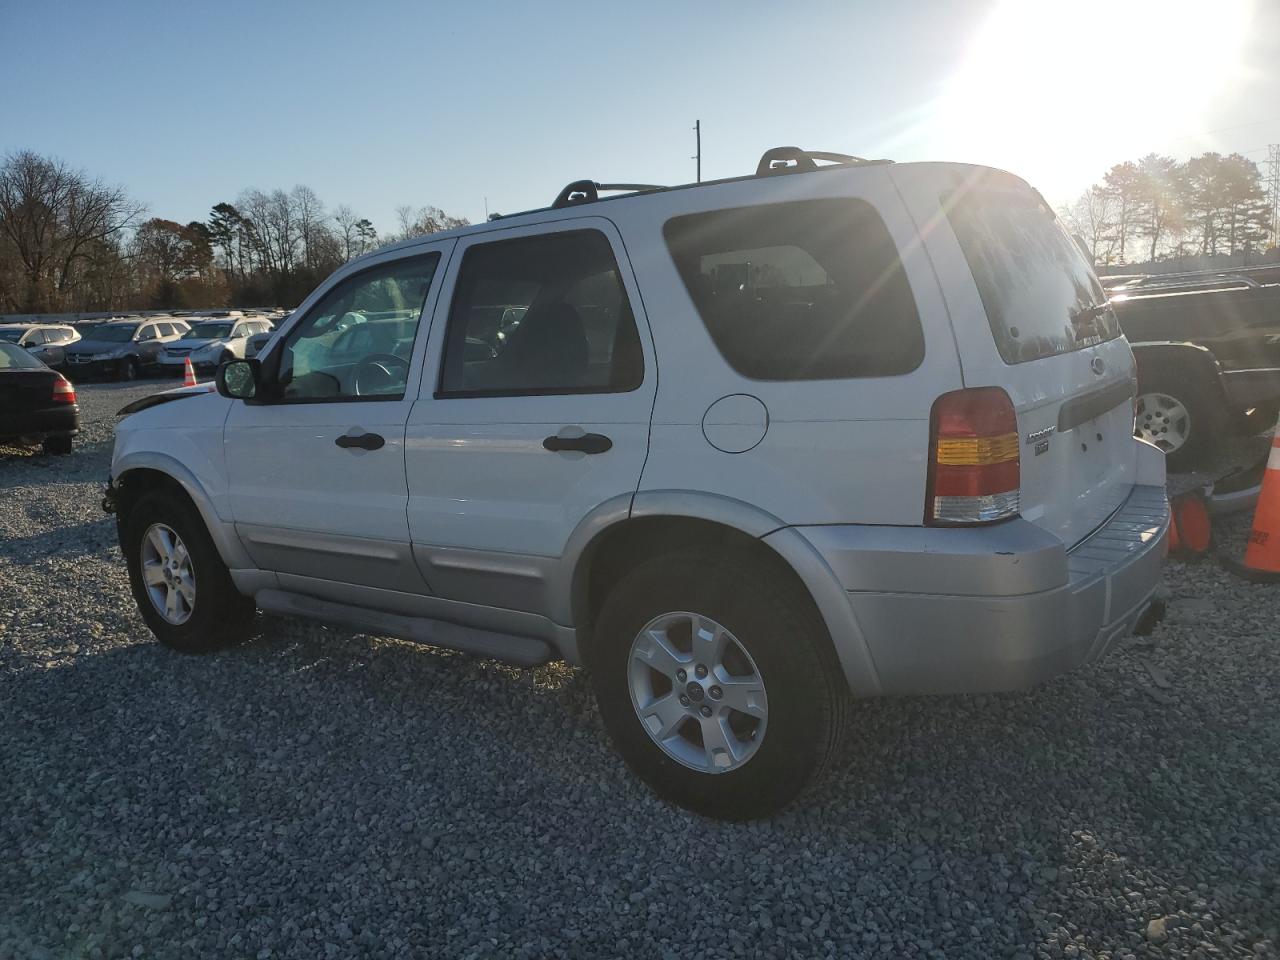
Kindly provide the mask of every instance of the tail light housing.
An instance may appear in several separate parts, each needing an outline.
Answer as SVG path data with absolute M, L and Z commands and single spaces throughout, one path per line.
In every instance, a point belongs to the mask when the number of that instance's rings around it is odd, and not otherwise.
M 54 380 L 51 399 L 53 403 L 60 404 L 75 404 L 77 401 L 76 393 L 73 385 L 64 377 L 60 375 Z
M 925 525 L 950 526 L 990 523 L 1018 515 L 1020 507 L 1020 450 L 1015 410 L 1007 393 L 999 387 L 982 387 L 949 392 L 936 399 L 931 412 L 931 429 Z

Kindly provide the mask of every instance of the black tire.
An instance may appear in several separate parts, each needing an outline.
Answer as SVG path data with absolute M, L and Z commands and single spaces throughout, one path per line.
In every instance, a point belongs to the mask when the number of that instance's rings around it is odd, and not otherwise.
M 1166 449 L 1166 465 L 1170 472 L 1190 471 L 1203 464 L 1215 451 L 1228 422 L 1224 401 L 1217 386 L 1195 371 L 1163 366 L 1139 372 L 1139 399 L 1160 393 L 1178 402 L 1187 412 L 1184 442 L 1174 450 Z M 1144 415 L 1140 407 L 1137 435 L 1144 436 L 1142 429 Z
M 139 375 L 139 366 L 136 358 L 131 357 L 124 360 L 120 363 L 118 368 L 117 379 L 125 381 L 132 381 L 137 379 Z
M 631 769 L 663 798 L 704 816 L 743 821 L 775 813 L 822 776 L 838 753 L 851 697 L 826 631 L 809 598 L 747 558 L 739 559 L 709 552 L 691 551 L 665 555 L 645 562 L 622 578 L 605 600 L 586 656 L 603 721 L 618 751 Z M 769 701 L 767 725 L 757 751 L 738 767 L 719 774 L 695 770 L 670 756 L 648 735 L 632 703 L 628 669 L 632 642 L 655 617 L 677 610 L 708 616 L 728 629 L 755 662 Z
M 43 450 L 46 455 L 68 455 L 72 453 L 73 445 L 73 438 L 69 435 L 62 436 L 52 436 L 44 438 L 42 444 Z
M 211 652 L 240 642 L 248 636 L 255 610 L 253 600 L 238 593 L 199 514 L 186 498 L 168 490 L 156 490 L 142 495 L 120 522 L 121 547 L 127 564 L 131 589 L 143 619 L 161 643 L 177 651 L 191 654 Z M 151 525 L 161 522 L 174 531 L 187 547 L 196 584 L 195 598 L 188 620 L 176 625 L 167 621 L 152 602 L 143 581 L 141 554 L 142 543 Z

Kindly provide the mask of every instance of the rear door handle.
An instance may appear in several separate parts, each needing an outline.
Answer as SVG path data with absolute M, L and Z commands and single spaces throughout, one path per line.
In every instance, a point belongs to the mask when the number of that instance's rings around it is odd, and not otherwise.
M 356 435 L 341 435 L 335 441 L 336 445 L 343 448 L 358 448 L 368 450 L 377 450 L 384 446 L 385 440 L 381 435 L 374 433 L 364 433 Z
M 556 435 L 550 436 L 544 439 L 543 444 L 544 448 L 552 452 L 576 451 L 588 454 L 601 454 L 611 449 L 612 445 L 611 439 L 601 434 L 589 433 L 579 437 L 567 437 Z

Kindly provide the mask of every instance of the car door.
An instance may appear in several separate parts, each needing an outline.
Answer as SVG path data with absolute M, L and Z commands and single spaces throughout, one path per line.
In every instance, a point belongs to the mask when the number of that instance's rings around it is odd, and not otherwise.
M 163 343 L 157 323 L 149 323 L 141 326 L 134 337 L 136 354 L 140 365 L 146 367 L 151 366 L 157 362 Z
M 288 589 L 314 591 L 333 581 L 399 591 L 422 592 L 425 588 L 410 555 L 403 452 L 405 424 L 421 380 L 426 337 L 437 285 L 453 241 L 418 246 L 341 275 L 300 310 L 261 372 L 263 387 L 255 401 L 235 402 L 224 425 L 224 445 L 231 507 L 240 539 L 259 568 L 277 572 Z M 352 330 L 370 330 L 361 350 L 352 350 Z
M 628 510 L 644 464 L 657 375 L 647 321 L 617 231 L 607 219 L 581 218 L 555 224 L 486 233 L 460 240 L 442 295 L 439 320 L 433 325 L 430 356 L 438 359 L 436 376 L 424 381 L 406 433 L 410 531 L 419 564 L 434 593 L 447 598 L 545 614 L 550 612 L 548 581 L 577 523 L 597 509 Z

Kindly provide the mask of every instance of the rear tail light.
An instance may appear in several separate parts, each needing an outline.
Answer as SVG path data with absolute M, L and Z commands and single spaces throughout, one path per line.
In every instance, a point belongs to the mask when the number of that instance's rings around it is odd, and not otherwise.
M 940 396 L 934 403 L 931 416 L 931 438 L 925 524 L 938 526 L 987 523 L 1015 516 L 1019 512 L 1020 454 L 1015 411 L 1007 392 L 995 386 L 954 391 Z
M 72 384 L 63 377 L 59 375 L 53 384 L 52 396 L 51 398 L 53 403 L 75 404 L 77 400 L 76 392 Z

